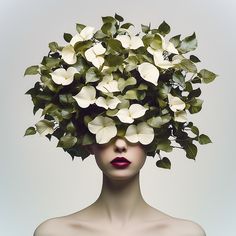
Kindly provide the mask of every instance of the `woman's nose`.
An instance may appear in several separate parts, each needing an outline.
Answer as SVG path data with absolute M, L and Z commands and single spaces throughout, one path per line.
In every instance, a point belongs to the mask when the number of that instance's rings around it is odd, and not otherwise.
M 120 138 L 118 138 L 115 140 L 114 147 L 115 152 L 120 152 L 118 153 L 126 152 L 127 150 L 127 144 L 125 140 Z

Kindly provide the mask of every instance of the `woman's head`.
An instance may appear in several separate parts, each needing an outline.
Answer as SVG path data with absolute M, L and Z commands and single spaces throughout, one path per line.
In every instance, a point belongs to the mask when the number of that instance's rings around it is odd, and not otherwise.
M 94 154 L 97 165 L 108 178 L 117 179 L 126 179 L 138 174 L 140 170 L 144 164 L 146 159 L 146 153 L 144 148 L 142 144 L 138 143 L 131 143 L 127 141 L 127 140 L 123 138 L 115 137 L 109 143 L 105 144 L 95 144 L 89 147 L 92 154 Z M 130 163 L 130 164 L 124 167 L 116 167 L 110 162 L 117 157 L 123 157 L 127 159 Z

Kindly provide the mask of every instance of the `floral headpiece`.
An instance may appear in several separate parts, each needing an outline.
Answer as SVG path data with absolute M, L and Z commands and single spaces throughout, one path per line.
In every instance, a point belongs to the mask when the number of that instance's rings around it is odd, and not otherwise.
M 188 122 L 187 113 L 193 114 L 201 111 L 203 100 L 199 99 L 201 91 L 196 84 L 212 82 L 217 75 L 206 69 L 197 70 L 196 63 L 201 62 L 195 55 L 183 56 L 197 48 L 197 42 L 195 33 L 181 40 L 179 34 L 168 40 L 164 37 L 170 32 L 170 27 L 165 21 L 157 28 L 151 30 L 151 26 L 141 25 L 142 32 L 135 34 L 130 31 L 134 24 L 128 23 L 122 24 L 123 18 L 115 13 L 115 17 L 102 17 L 103 25 L 97 32 L 93 27 L 80 24 L 76 25 L 77 34 L 73 35 L 64 33 L 64 39 L 68 43 L 64 46 L 60 46 L 55 42 L 48 43 L 50 50 L 47 56 L 43 57 L 41 64 L 28 67 L 24 75 L 40 75 L 40 79 L 26 94 L 31 95 L 34 106 L 33 112 L 34 114 L 41 108 L 43 119 L 36 123 L 34 127 L 30 127 L 26 130 L 25 135 L 31 135 L 37 132 L 50 140 L 53 135 L 59 140 L 57 146 L 62 148 L 71 155 L 73 160 L 75 156 L 79 156 L 83 159 L 90 155 L 85 146 L 95 143 L 102 144 L 107 143 L 116 136 L 125 138 L 132 143 L 140 142 L 145 148 L 148 156 L 154 156 L 158 154 L 160 159 L 155 163 L 159 167 L 171 169 L 171 163 L 169 159 L 161 156 L 160 151 L 170 152 L 175 148 L 180 148 L 184 150 L 187 158 L 195 159 L 197 152 L 197 146 L 192 142 L 198 142 L 203 145 L 212 142 L 206 134 L 200 134 L 199 130 L 192 122 Z

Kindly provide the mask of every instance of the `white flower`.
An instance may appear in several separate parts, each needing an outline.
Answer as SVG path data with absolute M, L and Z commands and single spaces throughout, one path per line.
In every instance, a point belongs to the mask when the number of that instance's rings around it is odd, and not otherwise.
M 185 106 L 186 106 L 185 104 L 179 97 L 173 96 L 169 93 L 168 94 L 168 100 L 170 109 L 175 112 L 178 111 L 184 110 Z
M 143 42 L 141 38 L 137 36 L 120 35 L 119 35 L 115 38 L 118 40 L 119 40 L 124 48 L 135 49 L 140 48 L 138 47 L 144 46 Z
M 88 61 L 92 62 L 92 63 L 95 67 L 100 68 L 104 62 L 104 57 L 102 56 L 105 52 L 107 50 L 101 45 L 103 44 L 99 43 L 97 44 L 96 44 L 92 47 L 85 51 L 85 56 Z
M 88 40 L 92 38 L 95 32 L 95 28 L 93 27 L 87 26 L 83 29 L 82 29 L 80 33 L 78 33 L 71 39 L 70 43 L 73 47 L 77 42 L 81 41 L 85 41 Z
M 159 76 L 159 71 L 153 64 L 146 62 L 143 63 L 138 66 L 138 70 L 140 74 L 143 79 L 154 84 L 155 85 L 157 85 L 157 83 Z
M 128 108 L 123 108 L 118 111 L 116 115 L 120 120 L 121 121 L 125 123 L 133 123 L 134 119 L 138 118 L 143 116 L 148 109 L 139 104 L 133 104 Z
M 162 51 L 157 51 L 153 54 L 154 60 L 155 65 L 161 68 L 166 69 L 167 69 L 174 66 L 174 63 L 173 63 L 168 60 L 164 58 L 163 53 Z
M 66 70 L 63 68 L 56 69 L 56 70 L 51 73 L 50 74 L 52 78 L 52 79 L 56 84 L 67 85 L 71 84 L 73 82 L 74 76 L 75 73 L 79 73 L 78 72 L 74 67 L 70 67 Z
M 101 116 L 97 116 L 97 117 L 88 123 L 88 128 L 91 133 L 96 134 L 96 141 L 98 144 L 102 144 L 107 143 L 114 137 L 117 135 L 117 129 L 115 125 L 115 122 L 110 118 Z
M 110 108 L 111 109 L 115 109 L 120 102 L 121 102 L 117 97 L 111 98 L 109 98 L 109 97 L 105 99 L 104 97 L 101 97 L 97 98 L 96 102 L 95 102 L 97 106 L 102 107 L 106 109 Z
M 120 92 L 118 91 L 120 91 L 118 87 L 118 82 L 115 80 L 113 80 L 113 75 L 112 74 L 104 76 L 102 81 L 96 86 L 96 88 L 104 93 Z
M 71 65 L 76 63 L 77 59 L 75 51 L 73 46 L 69 44 L 70 45 L 68 45 L 63 48 L 61 53 L 62 57 L 62 58 L 66 63 Z
M 178 122 L 183 122 L 181 123 L 187 122 L 187 115 L 186 111 L 176 111 L 174 114 L 174 120 Z
M 95 103 L 96 99 L 96 91 L 94 87 L 90 86 L 84 86 L 78 94 L 72 97 L 76 100 L 76 101 L 80 107 L 85 108 L 86 108 L 90 105 Z
M 135 143 L 139 142 L 145 145 L 149 144 L 153 141 L 154 137 L 154 129 L 149 126 L 146 122 L 142 122 L 137 125 L 131 125 L 127 128 L 126 132 L 125 137 L 129 142 Z

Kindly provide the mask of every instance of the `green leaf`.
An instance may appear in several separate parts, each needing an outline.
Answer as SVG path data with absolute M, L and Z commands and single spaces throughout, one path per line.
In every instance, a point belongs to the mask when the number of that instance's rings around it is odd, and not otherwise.
M 200 78 L 196 76 L 197 77 L 194 77 L 191 81 L 193 84 L 200 83 L 202 82 Z
M 183 53 L 182 54 L 195 50 L 197 47 L 197 41 L 195 31 L 192 35 L 185 38 L 182 41 L 179 48 L 178 47 L 179 52 Z
M 59 46 L 58 45 L 56 42 L 50 42 L 49 45 L 50 50 L 53 52 L 57 52 Z
M 199 130 L 196 126 L 192 126 L 191 129 L 192 132 L 198 136 L 199 134 Z
M 73 136 L 69 135 L 64 135 L 66 136 L 61 137 L 57 145 L 57 147 L 67 148 L 71 148 L 72 147 L 76 144 L 77 140 L 77 138 Z
M 186 143 L 184 146 L 184 148 L 186 152 L 186 157 L 190 159 L 194 159 L 194 161 L 197 154 L 197 146 L 192 143 Z
M 217 76 L 216 74 L 206 69 L 202 69 L 198 74 L 200 78 L 201 77 L 202 78 L 204 83 L 209 83 L 213 81 Z
M 90 67 L 86 73 L 86 83 L 96 82 L 96 81 L 100 80 L 100 79 L 97 74 L 97 69 L 93 67 L 91 67 L 91 69 Z
M 190 92 L 188 96 L 189 99 L 191 99 L 195 97 L 199 97 L 201 94 L 201 89 L 199 88 L 196 89 L 191 91 Z
M 161 39 L 160 35 L 155 35 L 150 45 L 153 49 L 158 50 L 158 49 L 162 49 L 162 37 Z
M 87 40 L 85 41 L 81 41 L 77 42 L 74 46 L 74 49 L 76 53 L 79 52 L 83 52 L 92 46 L 93 42 L 91 40 Z
M 170 26 L 164 21 L 163 21 L 158 28 L 158 32 L 162 35 L 164 36 L 168 34 L 170 31 Z
M 63 36 L 65 41 L 69 43 L 71 41 L 72 37 L 72 35 L 68 33 L 64 33 L 64 35 Z
M 39 70 L 39 66 L 38 65 L 34 65 L 29 67 L 25 70 L 24 76 L 27 75 L 35 75 L 39 73 L 38 68 Z
M 117 52 L 121 52 L 123 49 L 122 45 L 120 41 L 115 39 L 110 39 L 107 41 L 109 46 L 110 46 L 110 48 Z
M 62 105 L 66 105 L 71 104 L 74 102 L 74 97 L 73 99 L 72 94 L 59 94 L 59 100 Z
M 204 144 L 212 143 L 211 139 L 206 135 L 205 134 L 201 134 L 198 138 L 199 143 L 203 145 Z
M 77 23 L 76 25 L 76 29 L 79 34 L 86 26 L 82 24 Z
M 83 136 L 82 145 L 89 145 L 95 143 L 96 143 L 96 141 L 94 137 L 94 135 L 88 134 L 87 133 Z
M 36 129 L 34 127 L 31 127 L 27 128 L 27 130 L 25 132 L 24 136 L 31 135 L 37 134 L 36 133 Z
M 147 34 L 150 30 L 150 23 L 149 26 L 141 24 L 141 28 L 143 33 Z
M 101 29 L 103 33 L 109 36 L 111 36 L 115 34 L 116 32 L 116 27 L 111 23 L 110 22 L 103 24 L 103 25 Z
M 191 107 L 190 105 L 189 112 L 192 114 L 199 112 L 202 108 L 203 100 L 195 98 L 196 99 L 193 99 L 190 103 Z
M 168 169 L 171 169 L 171 162 L 170 161 L 167 157 L 163 157 L 162 159 L 157 161 L 156 164 L 157 167 Z
M 181 42 L 180 38 L 181 36 L 182 35 L 177 35 L 173 37 L 168 41 L 174 44 L 173 45 L 175 46 L 175 48 L 179 47 L 179 46 Z
M 185 59 L 181 60 L 181 63 L 176 66 L 179 67 L 185 71 L 188 72 L 193 73 L 197 73 L 197 69 L 196 65 L 190 60 L 189 59 Z
M 182 88 L 185 88 L 185 79 L 182 73 L 180 72 L 182 71 L 175 71 L 172 77 L 173 81 L 180 85 Z
M 135 26 L 131 23 L 126 23 L 122 25 L 121 26 L 120 28 L 128 29 L 130 26 Z
M 72 121 L 71 121 L 67 124 L 66 128 L 66 132 L 67 131 L 73 134 L 76 130 L 76 128 Z
M 119 21 L 119 22 L 123 22 L 124 20 L 125 19 L 121 16 L 115 13 L 115 19 Z
M 40 63 L 50 69 L 55 67 L 59 67 L 61 60 L 62 59 L 55 58 L 44 56 L 42 62 Z
M 166 152 L 170 152 L 174 149 L 169 145 L 171 145 L 171 141 L 167 139 L 163 139 L 163 140 L 158 141 L 157 147 L 155 147 L 159 150 L 161 150 Z
M 94 34 L 94 38 L 98 39 L 102 39 L 108 36 L 101 31 L 103 30 L 99 30 Z
M 110 24 L 115 25 L 117 22 L 115 18 L 111 16 L 105 16 L 107 17 L 102 17 L 102 20 L 104 24 L 108 23 L 112 23 Z
M 194 56 L 195 55 L 190 55 L 190 60 L 195 63 L 201 62 L 198 57 Z
M 122 64 L 123 63 L 123 59 L 122 57 L 117 55 L 113 55 L 109 54 L 110 55 L 107 55 L 105 59 L 108 65 L 108 66 L 112 67 L 114 66 L 118 66 Z

